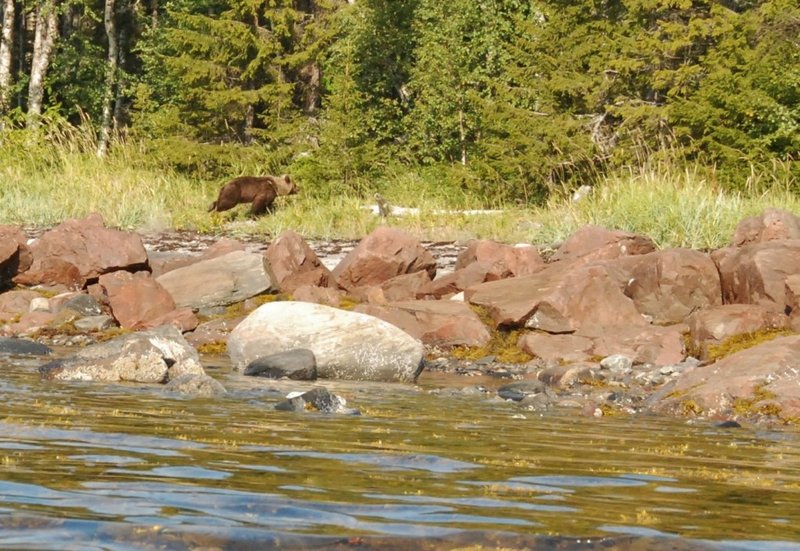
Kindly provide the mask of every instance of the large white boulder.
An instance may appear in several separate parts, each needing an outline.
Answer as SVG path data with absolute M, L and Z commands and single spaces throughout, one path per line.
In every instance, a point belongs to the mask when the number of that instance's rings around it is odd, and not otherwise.
M 423 344 L 397 327 L 375 317 L 312 303 L 288 301 L 265 304 L 255 310 L 233 330 L 228 339 L 228 351 L 236 368 L 242 370 L 255 359 L 279 352 L 300 348 L 310 349 L 317 358 L 318 377 L 354 380 L 385 381 L 413 381 L 423 361 Z

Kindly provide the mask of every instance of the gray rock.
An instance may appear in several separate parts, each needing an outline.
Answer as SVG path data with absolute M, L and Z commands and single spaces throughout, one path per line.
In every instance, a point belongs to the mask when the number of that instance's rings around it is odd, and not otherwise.
M 601 368 L 623 373 L 627 373 L 631 371 L 633 363 L 631 359 L 626 356 L 619 354 L 615 354 L 605 358 L 600 361 Z
M 80 315 L 85 317 L 98 316 L 103 312 L 99 302 L 93 297 L 84 293 L 79 294 L 76 294 L 68 299 L 61 305 L 60 309 L 68 309 L 74 311 Z
M 156 281 L 166 289 L 173 298 L 177 307 L 189 307 L 199 309 L 235 303 L 260 294 L 270 289 L 272 284 L 262 255 L 238 250 L 224 255 L 170 271 L 158 277 Z
M 546 386 L 542 381 L 534 380 L 530 380 L 526 381 L 521 381 L 502 386 L 498 390 L 498 395 L 502 398 L 506 400 L 521 401 L 528 396 L 536 395 L 545 391 Z
M 146 331 L 122 335 L 110 341 L 93 345 L 80 350 L 73 356 L 45 364 L 38 369 L 44 379 L 56 380 L 104 381 L 109 382 L 124 381 L 146 383 L 162 383 L 185 374 L 205 375 L 195 349 L 188 344 L 178 329 L 170 325 L 165 325 Z
M 73 323 L 77 330 L 86 332 L 101 331 L 114 327 L 116 324 L 112 316 L 106 315 L 92 315 L 74 321 Z
M 187 373 L 169 381 L 165 386 L 166 390 L 183 394 L 187 394 L 200 397 L 211 397 L 221 395 L 227 392 L 222 384 L 212 377 L 204 374 L 193 374 Z
M 235 367 L 242 370 L 255 359 L 279 352 L 300 348 L 310 349 L 316 357 L 318 377 L 354 380 L 385 381 L 411 381 L 415 379 L 422 365 L 424 349 L 421 343 L 397 327 L 375 317 L 316 304 L 291 301 L 266 303 L 256 309 L 232 331 L 228 339 L 228 350 Z
M 256 376 L 270 378 L 280 378 L 285 377 L 296 380 L 313 380 L 317 379 L 316 359 L 312 350 L 300 348 L 278 353 L 256 359 L 249 363 L 244 370 L 244 375 Z
M 31 340 L 11 337 L 0 337 L 0 354 L 17 355 L 48 355 L 53 352 L 49 347 Z
M 286 400 L 277 404 L 275 410 L 286 411 L 303 412 L 314 411 L 325 413 L 334 413 L 354 415 L 360 415 L 360 410 L 346 407 L 346 400 L 340 396 L 332 393 L 323 387 L 318 387 L 304 393 L 293 393 L 288 395 Z

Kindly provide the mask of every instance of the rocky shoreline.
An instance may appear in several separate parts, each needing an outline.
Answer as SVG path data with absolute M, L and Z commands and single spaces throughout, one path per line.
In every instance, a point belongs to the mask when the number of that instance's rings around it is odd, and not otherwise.
M 434 392 L 475 394 L 509 401 L 523 413 L 565 410 L 589 416 L 653 413 L 704 419 L 733 426 L 743 423 L 798 425 L 800 417 L 800 218 L 786 211 L 771 209 L 739 223 L 729 246 L 715 251 L 659 248 L 646 236 L 591 226 L 583 227 L 547 256 L 534 245 L 511 245 L 481 239 L 465 243 L 422 243 L 398 229 L 382 226 L 358 242 L 308 242 L 290 230 L 267 243 L 253 238 L 239 239 L 182 232 L 148 235 L 109 229 L 97 214 L 43 231 L 0 225 L 0 354 L 38 354 L 31 342 L 68 347 L 68 356 L 41 365 L 42 377 L 58 380 L 127 381 L 164 385 L 179 392 L 210 395 L 226 391 L 203 370 L 203 355 L 226 354 L 241 374 L 302 379 L 407 382 L 439 372 L 463 375 L 464 384 Z M 300 410 L 339 411 L 335 397 L 321 394 L 317 407 L 293 397 Z M 472 376 L 488 377 L 494 385 L 471 384 Z

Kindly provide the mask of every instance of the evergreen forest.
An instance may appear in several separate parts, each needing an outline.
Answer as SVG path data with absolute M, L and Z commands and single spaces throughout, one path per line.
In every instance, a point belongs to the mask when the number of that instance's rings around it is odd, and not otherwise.
M 345 194 L 364 197 L 400 184 L 409 173 L 446 193 L 465 194 L 487 206 L 541 204 L 555 192 L 561 193 L 655 159 L 678 166 L 704 166 L 708 184 L 730 191 L 771 183 L 755 174 L 776 174 L 795 187 L 800 171 L 800 11 L 796 0 L 0 0 L 0 147 L 12 151 L 68 145 L 102 159 L 134 147 L 139 154 L 132 161 L 208 183 L 254 170 L 266 173 L 290 173 L 318 198 Z

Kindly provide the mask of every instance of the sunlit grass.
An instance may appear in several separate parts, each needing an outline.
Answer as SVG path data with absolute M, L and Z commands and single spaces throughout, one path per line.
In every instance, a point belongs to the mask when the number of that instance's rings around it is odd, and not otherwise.
M 117 147 L 108 159 L 98 159 L 91 151 L 92 135 L 57 135 L 46 145 L 27 149 L 18 143 L 5 143 L 0 154 L 0 223 L 28 226 L 49 227 L 68 219 L 99 212 L 108 226 L 131 230 L 158 231 L 172 228 L 233 235 L 276 235 L 289 228 L 309 239 L 359 239 L 382 224 L 400 228 L 425 241 L 448 241 L 481 238 L 548 246 L 562 241 L 586 223 L 648 235 L 661 247 L 675 246 L 708 249 L 728 245 L 737 222 L 773 206 L 800 213 L 800 200 L 791 192 L 792 182 L 780 171 L 752 175 L 753 189 L 768 189 L 764 192 L 736 193 L 719 190 L 711 171 L 699 166 L 687 169 L 661 164 L 621 171 L 596 184 L 589 195 L 576 203 L 567 195 L 553 196 L 545 206 L 519 205 L 501 207 L 501 213 L 459 214 L 456 209 L 478 209 L 478 201 L 465 194 L 454 197 L 415 173 L 395 175 L 377 185 L 391 205 L 418 209 L 415 213 L 380 218 L 369 209 L 375 199 L 342 194 L 321 200 L 314 181 L 300 181 L 301 195 L 279 198 L 272 214 L 252 220 L 245 204 L 224 213 L 206 212 L 223 181 L 202 181 L 148 165 L 136 145 Z

